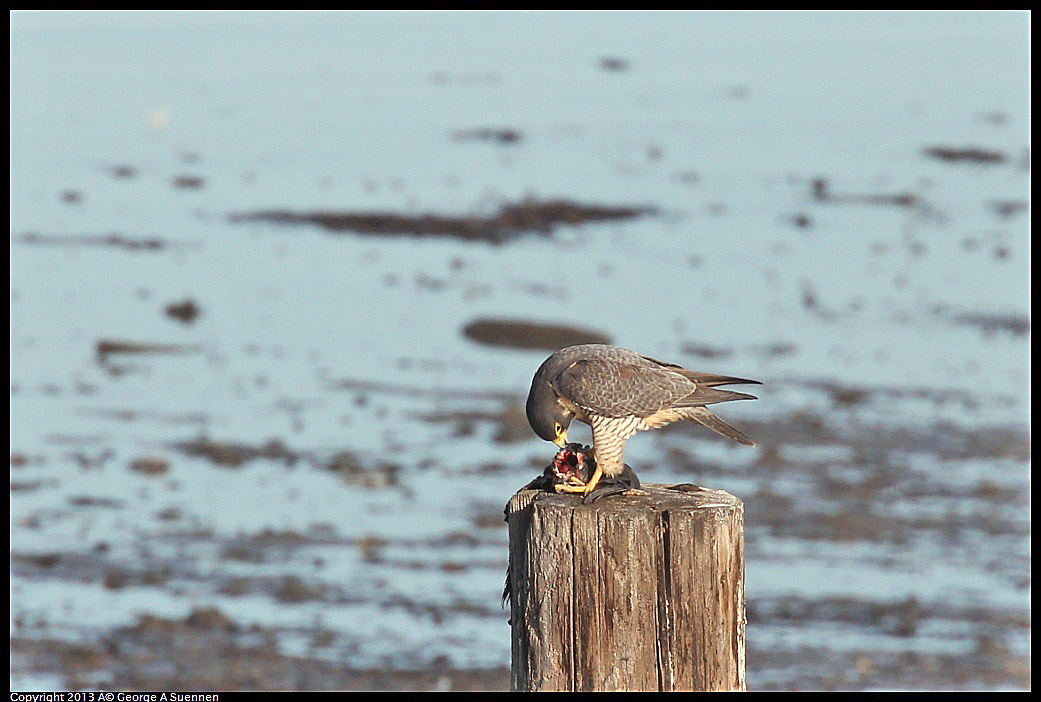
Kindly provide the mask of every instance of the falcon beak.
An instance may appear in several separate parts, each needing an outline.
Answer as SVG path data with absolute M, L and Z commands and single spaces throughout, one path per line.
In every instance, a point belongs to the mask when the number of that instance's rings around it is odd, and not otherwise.
M 553 442 L 561 448 L 564 448 L 568 443 L 566 430 L 562 430 L 556 437 Z

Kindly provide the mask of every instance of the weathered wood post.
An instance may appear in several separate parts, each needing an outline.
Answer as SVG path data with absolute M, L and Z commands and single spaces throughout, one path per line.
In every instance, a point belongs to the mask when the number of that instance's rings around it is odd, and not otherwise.
M 587 506 L 578 496 L 520 490 L 508 504 L 512 641 L 512 688 L 516 691 L 704 691 L 745 689 L 745 632 L 743 502 L 724 491 L 698 489 L 688 491 L 657 485 L 643 486 L 647 494 L 605 498 Z

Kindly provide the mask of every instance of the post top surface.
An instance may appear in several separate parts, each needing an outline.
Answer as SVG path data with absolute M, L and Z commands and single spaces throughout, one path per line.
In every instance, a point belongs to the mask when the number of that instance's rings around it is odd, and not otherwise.
M 687 484 L 676 485 L 656 484 L 644 484 L 638 493 L 609 496 L 588 504 L 583 504 L 581 495 L 571 494 L 557 494 L 536 490 L 519 490 L 510 501 L 509 512 L 514 512 L 536 502 L 541 506 L 581 510 L 620 512 L 632 511 L 636 512 L 655 511 L 726 509 L 743 509 L 743 502 L 724 490 L 715 490 Z

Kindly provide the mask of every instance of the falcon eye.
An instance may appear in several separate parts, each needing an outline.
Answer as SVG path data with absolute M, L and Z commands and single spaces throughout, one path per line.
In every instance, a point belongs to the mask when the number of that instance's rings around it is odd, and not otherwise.
M 562 425 L 559 423 L 555 423 L 554 427 L 555 433 L 558 436 L 562 433 L 563 429 Z

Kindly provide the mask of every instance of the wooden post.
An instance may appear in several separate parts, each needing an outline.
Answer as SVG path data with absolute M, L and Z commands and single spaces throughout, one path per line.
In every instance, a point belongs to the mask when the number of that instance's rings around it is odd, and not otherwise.
M 607 497 L 592 504 L 582 504 L 580 497 L 528 490 L 517 492 L 508 505 L 512 642 L 512 690 L 517 691 L 689 691 L 745 690 L 745 618 L 742 502 L 726 492 L 701 489 L 685 491 L 652 485 L 642 487 L 649 494 Z

